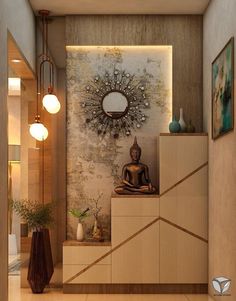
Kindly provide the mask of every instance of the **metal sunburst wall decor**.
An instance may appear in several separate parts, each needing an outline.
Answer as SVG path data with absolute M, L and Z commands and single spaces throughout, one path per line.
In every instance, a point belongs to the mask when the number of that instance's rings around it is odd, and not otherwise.
M 142 127 L 143 123 L 147 120 L 148 116 L 143 112 L 151 106 L 146 91 L 145 83 L 146 83 L 145 79 L 139 80 L 135 78 L 135 75 L 132 75 L 124 70 L 119 70 L 115 69 L 112 73 L 106 72 L 102 76 L 98 75 L 86 85 L 85 90 L 84 100 L 81 105 L 86 115 L 86 124 L 99 135 L 103 136 L 108 135 L 114 138 L 118 138 L 121 136 L 127 136 L 131 135 L 131 131 Z

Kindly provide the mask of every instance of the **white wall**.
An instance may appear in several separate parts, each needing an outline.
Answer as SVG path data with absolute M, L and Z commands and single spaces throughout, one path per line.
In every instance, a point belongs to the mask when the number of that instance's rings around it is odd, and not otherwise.
M 9 30 L 16 41 L 19 47 L 25 56 L 32 68 L 35 69 L 35 30 L 34 17 L 28 2 L 27 0 L 1 0 L 0 5 L 0 81 L 0 142 L 0 192 L 0 243 L 0 300 L 5 301 L 7 300 L 7 271 L 8 267 L 7 246 L 7 239 L 8 235 L 7 226 L 7 213 L 8 209 L 7 200 L 7 169 L 8 165 L 7 158 L 8 136 L 7 121 L 8 117 L 7 106 L 7 80 L 8 76 L 7 55 L 7 30 Z
M 15 39 L 18 46 L 33 70 L 35 69 L 35 18 L 29 3 L 27 0 L 1 0 L 5 9 L 5 23 L 8 29 Z
M 236 132 L 234 131 L 214 141 L 211 138 L 211 63 L 232 36 L 236 37 L 236 0 L 212 0 L 204 16 L 203 39 L 203 78 L 204 100 L 203 106 L 204 110 L 204 130 L 209 132 L 209 290 L 212 296 L 214 293 L 211 284 L 212 278 L 216 276 L 225 276 L 232 279 L 232 285 L 231 296 L 227 297 L 228 301 L 236 300 L 236 204 Z M 213 297 L 217 300 L 225 300 L 225 297 Z M 234 96 L 236 103 L 236 94 Z

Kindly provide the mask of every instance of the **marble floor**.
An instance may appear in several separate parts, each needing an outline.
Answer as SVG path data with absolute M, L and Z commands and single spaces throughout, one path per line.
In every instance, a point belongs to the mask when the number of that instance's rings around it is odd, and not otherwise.
M 18 255 L 8 255 L 8 263 L 9 265 L 13 263 L 15 261 L 19 259 L 20 259 L 20 254 L 16 254 Z
M 29 289 L 20 289 L 20 277 L 16 276 L 9 276 L 9 301 L 213 301 L 213 299 L 206 295 L 178 295 L 174 294 L 170 295 L 165 294 L 165 295 L 160 294 L 152 295 L 110 295 L 91 295 L 87 294 L 81 295 L 73 295 L 63 294 L 61 290 L 57 289 L 50 290 L 46 290 L 44 294 L 38 295 L 33 295 Z

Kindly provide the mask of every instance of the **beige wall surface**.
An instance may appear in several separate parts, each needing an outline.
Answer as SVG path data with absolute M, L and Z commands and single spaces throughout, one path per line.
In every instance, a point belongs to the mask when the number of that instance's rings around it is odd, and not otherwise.
M 211 282 L 213 277 L 222 276 L 229 277 L 232 281 L 231 296 L 227 297 L 228 301 L 232 301 L 236 299 L 236 239 L 235 231 L 236 225 L 236 188 L 235 184 L 236 174 L 236 161 L 235 157 L 236 149 L 236 134 L 234 129 L 234 131 L 214 141 L 209 137 L 209 290 L 212 296 L 215 293 L 212 288 Z M 203 80 L 204 96 L 204 130 L 211 132 L 211 63 L 232 36 L 236 37 L 236 20 L 235 16 L 236 8 L 236 0 L 213 0 L 204 16 L 203 65 L 204 76 Z M 225 297 L 214 297 L 217 301 L 226 299 Z
M 67 16 L 66 21 L 66 45 L 73 45 L 104 46 L 139 45 L 173 45 L 173 111 L 178 119 L 180 105 L 184 108 L 186 122 L 192 120 L 198 131 L 202 131 L 202 16 L 72 16 Z M 67 63 L 68 120 L 67 127 L 67 162 L 68 180 L 67 184 L 68 206 L 70 208 L 76 205 L 83 207 L 88 202 L 89 194 L 97 195 L 96 188 L 106 186 L 102 204 L 106 215 L 110 208 L 110 196 L 116 179 L 118 180 L 121 173 L 122 165 L 129 162 L 129 148 L 133 141 L 127 140 L 126 150 L 120 148 L 123 142 L 121 138 L 117 142 L 111 139 L 108 144 L 100 142 L 97 135 L 87 133 L 77 100 L 79 99 L 80 93 L 74 92 L 82 89 L 77 87 L 80 78 L 78 70 L 82 69 L 82 64 L 77 57 L 68 52 Z M 138 141 L 143 148 L 143 162 L 149 165 L 153 183 L 157 182 L 152 169 L 156 172 L 158 163 L 152 160 L 152 156 L 156 149 L 156 138 L 159 134 L 159 130 L 164 132 L 168 131 L 168 122 L 164 124 L 158 119 L 159 115 L 153 109 L 152 118 L 156 123 L 147 122 L 148 128 L 144 129 L 145 135 L 137 131 Z M 67 231 L 68 237 L 73 237 L 76 227 L 76 220 L 69 217 Z M 148 136 L 149 145 L 140 136 Z M 109 218 L 106 218 L 105 224 L 109 224 Z M 116 160 L 121 153 L 123 157 Z M 75 71 L 71 78 L 71 71 Z M 156 122 L 160 128 L 157 129 Z
M 90 199 L 96 198 L 100 191 L 104 194 L 98 204 L 103 207 L 100 216 L 102 220 L 107 239 L 110 237 L 110 197 L 115 187 L 121 184 L 122 167 L 131 160 L 129 152 L 134 140 L 135 134 L 142 151 L 141 161 L 149 166 L 149 174 L 153 185 L 158 186 L 157 138 L 160 132 L 168 132 L 168 125 L 171 119 L 172 104 L 172 51 L 171 47 L 123 47 L 96 47 L 91 49 L 86 47 L 69 49 L 67 55 L 67 205 L 68 209 L 77 208 L 83 209 L 92 205 Z M 139 118 L 133 122 L 134 130 L 131 126 L 131 135 L 127 137 L 121 134 L 123 130 L 119 130 L 120 139 L 113 139 L 115 125 L 114 120 L 112 124 L 113 129 L 111 137 L 109 133 L 109 126 L 104 127 L 103 131 L 108 133 L 104 135 L 98 135 L 97 130 L 102 123 L 99 119 L 94 130 L 90 126 L 86 126 L 86 120 L 91 117 L 91 113 L 86 113 L 81 105 L 84 101 L 88 105 L 91 97 L 99 105 L 101 101 L 101 96 L 87 96 L 86 87 L 94 85 L 94 76 L 99 75 L 104 82 L 106 79 L 105 74 L 110 74 L 110 81 L 112 81 L 112 74 L 115 67 L 121 73 L 125 71 L 126 75 L 134 75 L 134 80 L 129 80 L 130 90 L 134 90 L 134 96 L 141 99 L 135 86 L 145 85 L 145 99 L 150 105 L 150 109 L 145 109 L 141 102 L 139 109 L 148 121 L 142 123 Z M 67 226 L 67 234 L 69 239 L 74 239 L 77 220 L 68 213 Z M 85 224 L 90 228 L 93 222 L 86 218 Z M 132 123 L 132 117 L 126 121 Z M 88 106 L 85 111 L 90 111 Z M 130 108 L 130 116 L 132 111 Z M 139 125 L 139 129 L 135 129 Z
M 33 14 L 29 5 L 28 1 L 24 0 L 2 0 L 0 3 L 0 55 L 1 53 L 0 62 L 0 129 L 1 127 L 0 136 L 0 167 L 1 165 L 0 174 L 0 242 L 1 240 L 0 249 L 0 301 L 7 301 L 7 220 L 7 148 L 8 144 L 7 127 L 7 78 L 8 74 L 7 67 L 7 29 L 9 30 L 17 42 L 19 47 L 22 51 L 32 67 L 34 68 L 35 53 L 34 22 Z

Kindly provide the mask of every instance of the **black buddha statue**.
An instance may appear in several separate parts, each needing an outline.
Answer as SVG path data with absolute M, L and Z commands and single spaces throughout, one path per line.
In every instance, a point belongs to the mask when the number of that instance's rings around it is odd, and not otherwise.
M 130 155 L 133 162 L 124 165 L 122 172 L 122 185 L 115 187 L 115 192 L 119 194 L 152 194 L 156 193 L 156 189 L 151 183 L 149 176 L 149 171 L 148 166 L 140 162 L 139 162 L 141 155 L 141 147 L 137 144 L 137 140 L 135 136 L 134 142 L 130 150 Z

